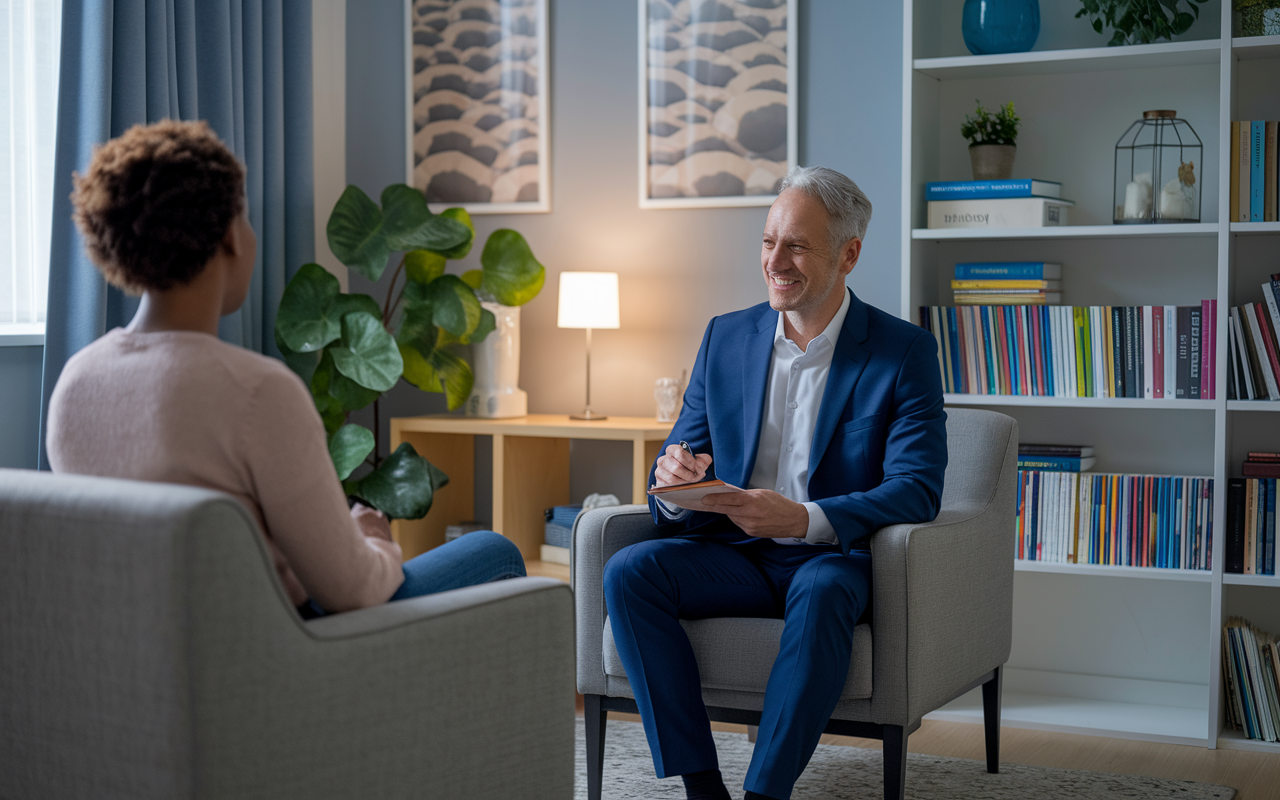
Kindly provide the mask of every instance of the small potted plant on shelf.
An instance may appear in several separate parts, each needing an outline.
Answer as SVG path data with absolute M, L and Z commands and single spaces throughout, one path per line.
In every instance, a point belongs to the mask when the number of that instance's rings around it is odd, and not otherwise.
M 476 235 L 468 213 L 455 207 L 436 215 L 429 211 L 423 193 L 402 183 L 384 189 L 380 207 L 356 186 L 348 186 L 331 213 L 326 230 L 330 249 L 339 261 L 371 281 L 379 280 L 394 253 L 402 253 L 383 304 L 365 294 L 342 294 L 338 280 L 317 264 L 304 264 L 285 287 L 277 315 L 274 338 L 284 360 L 308 385 L 329 437 L 329 452 L 347 494 L 397 519 L 419 519 L 430 510 L 434 492 L 447 483 L 447 476 L 404 443 L 386 458 L 380 458 L 378 442 L 379 399 L 402 378 L 426 392 L 444 392 L 450 411 L 460 407 L 472 392 L 474 378 L 464 347 L 483 340 L 500 325 L 492 310 L 482 307 L 482 299 L 516 307 L 535 297 L 543 286 L 546 272 L 518 231 L 498 229 L 487 238 L 480 260 L 483 268 L 458 275 L 446 273 L 446 261 L 466 257 Z M 374 431 L 348 421 L 349 414 L 374 405 Z
M 1009 102 L 992 113 L 979 104 L 976 110 L 976 119 L 967 116 L 961 127 L 961 135 L 970 142 L 969 151 L 974 180 L 1006 180 L 1011 178 L 1016 151 L 1016 141 L 1020 119 L 1015 112 L 1013 103 Z
M 1169 39 L 1186 32 L 1198 19 L 1199 7 L 1208 0 L 1081 0 L 1082 8 L 1076 13 L 1075 18 L 1087 17 L 1096 33 L 1102 34 L 1105 26 L 1111 28 L 1113 33 L 1108 45 L 1113 46 L 1154 43 L 1157 39 Z M 1180 5 L 1185 1 L 1190 11 L 1184 10 Z

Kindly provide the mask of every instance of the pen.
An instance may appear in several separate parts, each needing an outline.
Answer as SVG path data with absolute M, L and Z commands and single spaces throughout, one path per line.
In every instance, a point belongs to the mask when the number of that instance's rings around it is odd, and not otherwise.
M 696 457 L 687 441 L 681 440 L 679 443 L 680 447 L 690 455 Z

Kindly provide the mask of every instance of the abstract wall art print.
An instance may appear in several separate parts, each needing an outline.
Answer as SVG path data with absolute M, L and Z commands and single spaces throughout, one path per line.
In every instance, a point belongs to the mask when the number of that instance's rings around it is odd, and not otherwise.
M 642 208 L 766 206 L 776 197 L 777 186 L 797 157 L 797 83 L 795 61 L 797 50 L 797 0 L 639 0 L 640 204 Z
M 425 192 L 431 207 L 462 206 L 472 213 L 546 212 L 550 210 L 547 51 L 547 0 L 406 0 L 408 71 L 408 183 Z

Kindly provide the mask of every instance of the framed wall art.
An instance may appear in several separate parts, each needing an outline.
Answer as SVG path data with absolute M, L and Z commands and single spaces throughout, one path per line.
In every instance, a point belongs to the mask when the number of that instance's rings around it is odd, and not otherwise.
M 547 0 L 406 0 L 407 23 L 407 183 L 423 191 L 432 207 L 461 206 L 473 214 L 550 211 L 547 40 Z
M 640 204 L 642 208 L 768 206 L 776 196 L 776 187 L 797 159 L 797 82 L 794 55 L 797 51 L 797 0 L 639 0 L 639 40 Z

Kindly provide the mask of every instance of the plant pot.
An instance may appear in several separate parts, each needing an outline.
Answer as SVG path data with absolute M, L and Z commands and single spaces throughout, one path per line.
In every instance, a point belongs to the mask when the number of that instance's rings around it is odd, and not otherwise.
M 520 353 L 520 308 L 484 301 L 481 306 L 495 315 L 496 329 L 472 348 L 474 381 L 472 392 L 466 403 L 466 416 L 486 418 L 504 418 L 527 416 L 527 393 L 518 388 Z
M 968 146 L 974 180 L 1006 180 L 1011 179 L 1016 152 L 1016 145 L 990 144 L 976 144 Z
M 962 34 L 967 47 L 975 55 L 997 54 L 1029 51 L 1037 41 L 1040 25 L 1040 14 L 1038 0 L 966 0 L 962 13 Z

